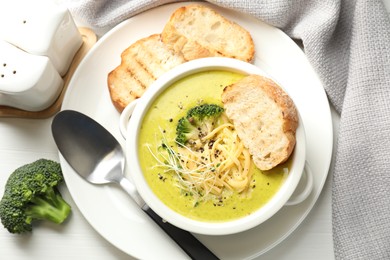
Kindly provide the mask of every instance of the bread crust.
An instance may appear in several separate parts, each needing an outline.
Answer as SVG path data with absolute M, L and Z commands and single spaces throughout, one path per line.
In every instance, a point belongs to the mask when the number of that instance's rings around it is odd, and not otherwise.
M 222 95 L 222 100 L 227 115 L 234 125 L 238 135 L 252 156 L 255 164 L 260 170 L 269 170 L 278 165 L 286 161 L 290 156 L 295 146 L 296 141 L 295 134 L 299 122 L 297 110 L 292 100 L 280 86 L 270 79 L 259 75 L 250 75 L 233 84 L 224 88 Z

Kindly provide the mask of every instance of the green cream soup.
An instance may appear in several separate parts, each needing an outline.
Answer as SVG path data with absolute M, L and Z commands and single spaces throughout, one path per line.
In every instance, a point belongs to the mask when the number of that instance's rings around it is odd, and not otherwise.
M 221 95 L 224 87 L 241 79 L 244 75 L 225 71 L 207 71 L 188 76 L 175 83 L 164 91 L 153 103 L 143 119 L 140 133 L 139 146 L 139 155 L 141 167 L 148 183 L 153 191 L 168 207 L 181 214 L 193 219 L 205 221 L 225 221 L 240 218 L 250 214 L 266 204 L 278 190 L 286 177 L 289 162 L 281 165 L 268 172 L 262 172 L 251 163 L 252 178 L 249 190 L 241 194 L 234 192 L 228 192 L 217 198 L 199 201 L 195 201 L 193 196 L 188 192 L 182 190 L 178 185 L 178 179 L 176 173 L 172 171 L 165 172 L 162 168 L 156 166 L 157 162 L 151 150 L 156 151 L 161 146 L 163 138 L 175 150 L 176 127 L 178 120 L 185 115 L 189 109 L 197 105 L 207 103 L 223 106 L 221 100 Z

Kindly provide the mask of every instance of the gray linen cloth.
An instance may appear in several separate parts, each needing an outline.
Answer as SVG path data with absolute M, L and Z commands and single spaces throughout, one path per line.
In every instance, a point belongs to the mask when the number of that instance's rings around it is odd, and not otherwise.
M 341 116 L 339 135 L 333 181 L 332 207 L 335 259 L 390 259 L 390 22 L 382 0 L 345 0 L 341 1 L 331 0 L 260 0 L 256 1 L 246 0 L 218 0 L 209 2 L 225 7 L 231 8 L 251 15 L 281 29 L 291 37 L 302 40 L 305 53 L 322 80 L 329 99 Z M 164 4 L 179 1 L 131 0 L 68 0 L 64 2 L 76 18 L 92 27 L 97 33 L 143 11 Z

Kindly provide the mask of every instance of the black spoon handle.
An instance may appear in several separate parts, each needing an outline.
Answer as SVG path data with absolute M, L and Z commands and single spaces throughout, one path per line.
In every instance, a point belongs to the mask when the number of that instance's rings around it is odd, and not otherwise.
M 196 238 L 189 232 L 188 232 L 170 224 L 168 222 L 164 222 L 162 218 L 155 213 L 152 209 L 148 207 L 144 207 L 143 209 L 148 215 L 156 223 L 186 252 L 192 259 L 197 260 L 207 260 L 220 259 L 214 254 L 204 245 Z

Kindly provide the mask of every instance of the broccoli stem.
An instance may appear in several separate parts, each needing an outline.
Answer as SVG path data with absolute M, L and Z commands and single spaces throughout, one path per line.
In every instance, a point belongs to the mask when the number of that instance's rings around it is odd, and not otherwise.
M 43 193 L 39 196 L 35 196 L 30 202 L 26 209 L 26 213 L 29 217 L 28 222 L 30 222 L 35 219 L 48 220 L 58 224 L 62 223 L 67 217 L 71 211 L 71 207 L 67 203 L 62 197 L 58 190 L 54 188 L 48 188 L 45 193 Z

